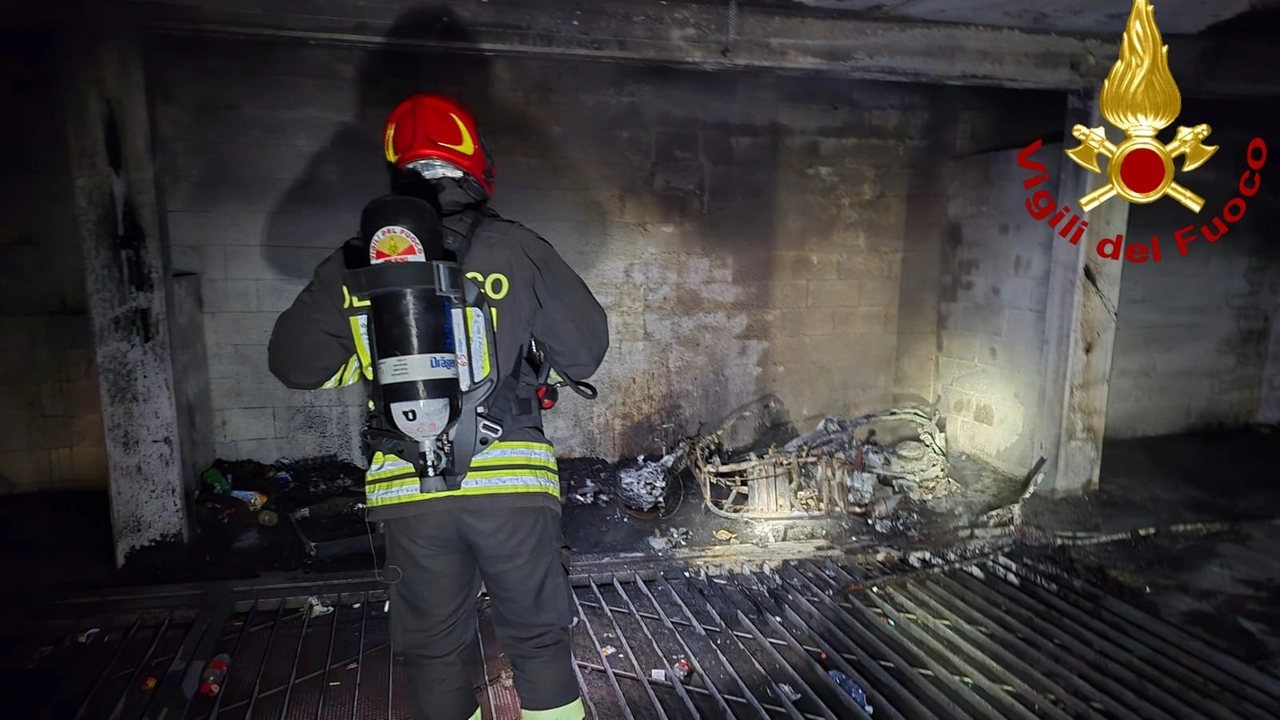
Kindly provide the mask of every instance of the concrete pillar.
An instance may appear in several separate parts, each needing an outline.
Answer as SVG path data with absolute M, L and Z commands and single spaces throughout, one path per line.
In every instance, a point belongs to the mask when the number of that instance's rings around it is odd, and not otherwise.
M 1099 240 L 1126 233 L 1130 204 L 1117 196 L 1087 214 L 1089 225 L 1077 245 L 1055 235 L 1051 259 L 1046 324 L 1046 385 L 1036 443 L 1038 452 L 1047 458 L 1045 489 L 1056 495 L 1073 495 L 1098 488 L 1121 276 L 1123 262 L 1098 256 L 1097 248 Z M 1105 175 L 1090 172 L 1065 157 L 1055 199 L 1079 212 L 1079 198 L 1106 183 Z M 1097 92 L 1068 95 L 1065 129 L 1065 149 L 1076 147 L 1070 130 L 1078 123 L 1089 127 L 1108 126 L 1100 114 Z M 1106 128 L 1113 143 L 1121 139 L 1115 129 Z
M 166 293 L 170 279 L 165 260 L 153 174 L 148 107 L 138 36 L 132 31 L 86 22 L 81 27 L 68 30 L 62 39 L 64 97 L 78 229 L 84 252 L 86 286 L 97 367 L 109 473 L 109 486 L 117 566 L 141 550 L 164 552 L 186 542 L 189 536 L 177 420 Z

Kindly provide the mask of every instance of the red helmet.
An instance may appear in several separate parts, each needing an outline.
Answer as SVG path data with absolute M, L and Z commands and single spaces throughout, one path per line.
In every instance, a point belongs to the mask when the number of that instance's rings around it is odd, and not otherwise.
M 473 116 L 460 104 L 451 98 L 433 94 L 414 94 L 399 104 L 389 117 L 385 132 L 384 150 L 387 161 L 402 169 L 413 165 L 428 177 L 456 177 L 465 183 L 469 180 L 475 183 L 486 198 L 492 194 L 494 179 L 492 160 Z

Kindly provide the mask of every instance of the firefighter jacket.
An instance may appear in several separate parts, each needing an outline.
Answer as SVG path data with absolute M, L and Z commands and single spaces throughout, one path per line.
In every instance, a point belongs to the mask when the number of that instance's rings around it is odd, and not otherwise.
M 463 271 L 485 294 L 494 323 L 499 387 L 489 403 L 502 406 L 513 421 L 505 424 L 501 438 L 474 455 L 458 490 L 423 493 L 413 466 L 401 458 L 382 452 L 371 452 L 366 473 L 368 520 L 373 521 L 446 509 L 452 496 L 489 495 L 495 505 L 559 504 L 560 487 L 554 449 L 544 436 L 536 394 L 536 376 L 526 357 L 533 337 L 547 362 L 568 377 L 583 381 L 595 373 L 609 347 L 606 313 L 583 281 L 545 240 L 522 225 L 503 219 L 489 210 L 459 212 L 445 204 L 445 235 L 454 237 Z M 344 283 L 347 253 L 367 252 L 355 238 L 323 261 L 291 307 L 278 317 L 269 345 L 269 369 L 284 385 L 296 389 L 336 388 L 374 379 L 367 338 L 367 301 L 353 296 Z

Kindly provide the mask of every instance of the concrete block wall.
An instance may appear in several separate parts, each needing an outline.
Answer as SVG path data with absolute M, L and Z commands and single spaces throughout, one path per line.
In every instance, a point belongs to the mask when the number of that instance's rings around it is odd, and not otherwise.
M 1026 173 L 1017 166 L 1017 149 L 977 154 L 954 160 L 948 169 L 948 236 L 943 240 L 937 338 L 937 383 L 947 424 L 949 448 L 976 455 L 1012 472 L 1025 473 L 1035 461 L 1033 441 L 1037 416 L 1042 400 L 1045 367 L 1044 346 L 1050 244 L 1058 239 L 1047 225 L 1033 221 L 1025 211 L 1022 180 Z M 1048 145 L 1038 155 L 1055 178 L 1062 145 Z
M 47 80 L 52 68 L 47 57 L 30 51 L 30 43 L 11 42 L 0 33 L 0 71 L 7 79 L 11 106 L 24 109 L 0 116 L 0 157 L 5 158 L 0 196 L 0 429 L 0 493 L 79 488 L 105 488 L 107 476 L 104 439 L 85 301 L 83 263 L 77 237 L 62 125 L 48 120 L 59 116 L 59 106 Z
M 152 55 L 158 143 L 175 269 L 201 274 L 218 455 L 261 459 L 354 450 L 363 399 L 357 391 L 301 393 L 285 390 L 266 372 L 265 349 L 272 322 L 303 286 L 317 261 L 354 232 L 362 205 L 386 189 L 380 135 L 387 111 L 408 93 L 428 89 L 456 94 L 476 110 L 497 161 L 496 209 L 547 237 L 596 292 L 610 313 L 612 348 L 596 380 L 603 397 L 592 404 L 569 398 L 548 418 L 548 431 L 564 453 L 612 457 L 643 452 L 717 421 L 734 407 L 771 391 L 781 397 L 802 426 L 825 414 L 872 411 L 890 402 L 896 353 L 897 302 L 905 216 L 906 159 L 928 118 L 922 91 L 904 86 L 679 71 L 541 60 L 409 55 L 259 42 L 185 39 L 157 45 Z
M 1205 240 L 1199 228 L 1212 222 L 1227 200 L 1238 195 L 1238 183 L 1246 168 L 1245 152 L 1249 142 L 1263 127 L 1252 127 L 1243 119 L 1265 117 L 1252 110 L 1225 104 L 1187 103 L 1182 110 L 1186 122 L 1208 122 L 1214 129 L 1210 141 L 1221 148 L 1207 164 L 1178 180 L 1204 197 L 1206 204 L 1198 215 L 1171 201 L 1130 208 L 1129 238 L 1147 243 L 1153 235 L 1160 238 L 1163 259 L 1158 263 L 1126 264 L 1122 278 L 1107 420 L 1107 437 L 1124 438 L 1150 436 L 1208 428 L 1280 421 L 1276 400 L 1280 379 L 1276 332 L 1280 295 L 1280 240 L 1277 185 L 1267 182 L 1269 166 L 1263 169 L 1260 192 L 1248 200 L 1245 216 L 1214 244 Z M 1188 244 L 1186 257 L 1179 255 L 1173 234 L 1190 225 L 1200 238 Z

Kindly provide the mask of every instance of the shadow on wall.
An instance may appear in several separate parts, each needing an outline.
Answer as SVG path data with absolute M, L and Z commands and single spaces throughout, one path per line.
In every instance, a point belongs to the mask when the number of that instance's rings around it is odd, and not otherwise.
M 296 248 L 317 242 L 302 236 L 328 232 L 334 249 L 354 233 L 363 203 L 389 190 L 388 168 L 382 157 L 382 132 L 387 115 L 405 96 L 422 91 L 452 94 L 474 111 L 494 155 L 496 182 L 494 208 L 545 236 L 572 267 L 582 275 L 610 313 L 611 351 L 596 379 L 603 398 L 591 404 L 572 399 L 546 419 L 549 435 L 562 439 L 565 454 L 630 454 L 655 451 L 704 424 L 714 424 L 733 408 L 768 390 L 769 347 L 778 326 L 797 326 L 805 303 L 779 304 L 773 284 L 776 237 L 785 232 L 775 215 L 782 125 L 740 96 L 751 84 L 746 77 L 629 66 L 612 66 L 543 59 L 496 59 L 453 51 L 446 53 L 413 47 L 415 42 L 444 41 L 457 48 L 474 40 L 446 8 L 425 7 L 403 14 L 386 36 L 387 44 L 367 55 L 358 74 L 357 115 L 328 141 L 269 214 L 260 252 L 279 275 L 305 281 L 311 269 L 297 267 Z M 338 207 L 347 225 L 334 230 Z
M 467 43 L 471 36 L 455 22 L 451 10 L 426 7 L 403 14 L 384 38 L 388 44 L 367 55 L 357 76 L 357 114 L 348 125 L 336 132 L 322 150 L 311 158 L 302 176 L 295 181 L 271 213 L 264 234 L 262 251 L 266 260 L 283 278 L 310 279 L 311 268 L 299 268 L 294 260 L 295 248 L 313 241 L 300 241 L 299 234 L 327 225 L 313 221 L 316 216 L 328 218 L 334 208 L 363 207 L 363 203 L 390 190 L 390 167 L 382 156 L 382 134 L 386 118 L 399 102 L 412 93 L 433 90 L 442 71 L 420 56 L 408 55 L 395 44 L 417 40 L 431 40 Z M 333 230 L 332 246 L 335 250 L 355 233 L 359 223 L 358 214 L 349 218 L 344 228 Z M 466 75 L 475 78 L 471 86 L 484 88 L 487 74 L 483 61 L 477 66 L 467 62 Z

